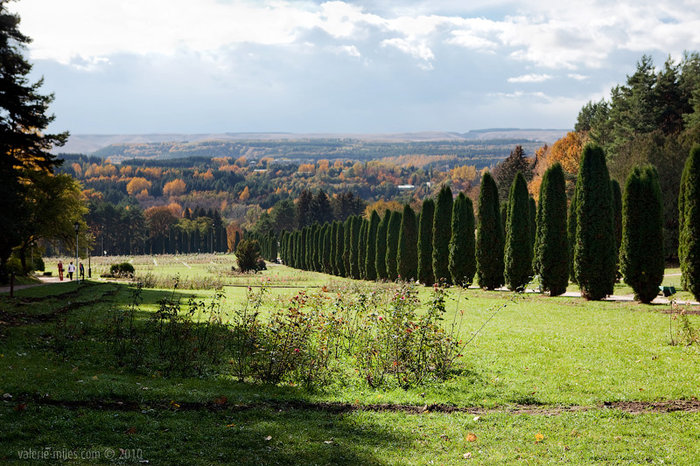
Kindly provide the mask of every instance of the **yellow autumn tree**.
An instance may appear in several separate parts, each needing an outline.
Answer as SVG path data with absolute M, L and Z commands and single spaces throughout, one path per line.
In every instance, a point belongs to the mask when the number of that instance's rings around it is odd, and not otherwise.
M 180 179 L 175 179 L 165 184 L 163 188 L 163 194 L 166 196 L 173 196 L 180 195 L 184 193 L 186 189 L 186 185 L 184 181 Z
M 140 177 L 133 177 L 129 182 L 126 187 L 127 193 L 130 195 L 134 195 L 140 193 L 144 190 L 147 190 L 151 188 L 151 182 L 144 178 Z
M 250 198 L 250 194 L 248 186 L 245 186 L 245 187 L 242 191 L 239 196 L 239 200 L 244 202 L 246 201 Z

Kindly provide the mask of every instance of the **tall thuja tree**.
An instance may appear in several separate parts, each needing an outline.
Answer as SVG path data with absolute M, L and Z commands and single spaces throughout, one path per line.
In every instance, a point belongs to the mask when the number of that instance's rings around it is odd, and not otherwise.
M 536 239 L 533 262 L 535 274 L 539 275 L 541 290 L 549 292 L 551 296 L 557 296 L 565 292 L 568 284 L 569 270 L 569 253 L 567 233 L 567 203 L 565 177 L 562 166 L 557 162 L 548 168 L 544 175 L 540 186 L 539 203 L 537 210 L 536 229 Z
M 351 278 L 360 279 L 359 257 L 360 241 L 360 234 L 362 219 L 358 216 L 353 216 L 351 224 L 351 235 L 350 239 L 351 243 L 350 258 L 350 264 Z
M 351 248 L 351 238 L 352 224 L 354 216 L 349 216 L 344 223 L 344 241 L 343 260 L 345 272 L 345 277 L 352 277 L 352 272 L 350 264 Z
M 398 244 L 402 218 L 402 213 L 394 211 L 390 215 L 387 234 L 386 257 L 386 262 L 387 278 L 392 281 L 395 281 L 398 277 L 397 259 L 398 251 Z
M 527 183 L 522 173 L 517 173 L 510 190 L 508 205 L 509 209 L 504 258 L 505 267 L 504 276 L 507 285 L 510 290 L 517 291 L 523 290 L 529 281 L 532 274 L 532 254 L 529 212 L 529 196 L 527 188 Z
M 335 272 L 337 276 L 343 277 L 347 276 L 346 271 L 344 258 L 345 250 L 345 223 L 339 221 L 337 222 L 336 237 L 335 236 L 336 245 Z
M 433 261 L 432 263 L 434 276 L 436 282 L 444 281 L 446 283 L 451 283 L 451 277 L 449 269 L 449 245 L 451 237 L 451 225 L 452 207 L 453 201 L 452 196 L 452 192 L 449 186 L 444 185 L 441 189 L 438 195 L 433 220 Z
M 319 223 L 314 223 L 313 227 L 314 231 L 313 238 L 312 252 L 313 270 L 316 271 L 321 271 L 322 242 L 322 236 L 321 227 Z
M 622 239 L 622 195 L 620 186 L 616 179 L 611 179 L 611 191 L 613 202 L 614 228 L 615 242 L 615 256 L 616 260 L 621 256 L 619 256 Z M 618 272 L 620 269 L 619 264 L 616 262 L 616 276 L 618 276 Z
M 500 204 L 500 213 L 501 219 L 502 233 L 504 240 L 504 242 L 507 235 L 508 215 L 509 210 L 508 207 L 508 202 L 507 197 L 504 202 Z
M 331 223 L 325 223 L 322 229 L 323 235 L 323 248 L 322 265 L 322 269 L 324 273 L 332 273 L 331 266 L 331 231 L 332 227 Z
M 504 261 L 504 245 L 503 228 L 501 224 L 501 218 L 498 189 L 495 182 L 489 172 L 485 172 L 482 178 L 478 206 L 478 213 L 479 221 L 477 233 L 476 253 L 477 261 L 477 280 L 481 288 L 494 289 L 503 285 Z
M 336 267 L 336 251 L 337 253 L 336 245 L 337 221 L 332 221 L 329 225 L 329 239 L 330 243 L 329 252 L 329 273 L 337 276 Z
M 398 273 L 401 279 L 407 281 L 415 281 L 417 276 L 418 256 L 418 251 L 417 247 L 418 241 L 418 227 L 415 213 L 409 204 L 405 204 L 403 212 L 399 235 L 397 256 L 398 268 Z
M 682 223 L 680 224 L 679 253 L 680 263 L 683 282 L 688 290 L 694 295 L 696 299 L 700 299 L 700 145 L 696 144 L 692 149 L 684 167 L 681 189 L 679 196 L 679 207 L 682 211 L 679 216 Z
M 576 212 L 577 216 L 576 239 L 574 250 L 574 268 L 577 282 L 585 299 L 598 301 L 613 292 L 616 271 L 613 202 L 608 172 L 603 149 L 599 146 L 589 143 L 583 150 L 577 181 Z
M 647 165 L 643 167 L 636 167 L 630 174 L 626 182 L 623 203 L 623 231 L 620 255 L 620 268 L 625 282 L 633 288 L 636 299 L 644 303 L 650 303 L 658 293 L 664 275 L 663 204 L 658 174 L 653 166 Z
M 418 238 L 418 280 L 425 285 L 432 285 L 434 282 L 434 276 L 432 266 L 432 230 L 435 206 L 434 202 L 431 198 L 423 200 L 420 216 Z
M 378 230 L 380 222 L 380 217 L 376 210 L 373 210 L 370 217 L 367 238 L 366 245 L 367 243 L 367 250 L 365 260 L 365 278 L 368 280 L 377 280 L 376 263 L 376 246 Z
M 449 268 L 452 278 L 453 283 L 462 286 L 467 286 L 471 284 L 476 271 L 475 242 L 474 234 L 475 224 L 472 201 L 460 192 L 453 205 L 452 220 L 452 233 L 449 250 Z
M 299 268 L 303 270 L 307 270 L 306 254 L 307 238 L 309 231 L 309 227 L 307 226 L 301 229 L 301 234 L 299 240 L 299 245 L 297 253 L 299 265 Z
M 365 265 L 367 245 L 366 241 L 367 239 L 367 232 L 369 223 L 365 218 L 361 218 L 358 247 L 358 255 L 359 277 L 365 280 L 366 276 L 365 269 Z
M 536 236 L 536 220 L 537 206 L 536 202 L 531 195 L 529 198 L 529 219 L 528 217 L 529 222 L 531 245 L 534 252 L 534 247 Z
M 378 227 L 377 233 L 375 266 L 378 279 L 384 280 L 388 279 L 386 264 L 387 236 L 388 236 L 389 223 L 391 216 L 391 211 L 386 210 L 382 219 Z
M 574 249 L 576 242 L 577 218 L 577 203 L 578 191 L 575 187 L 568 210 L 567 221 L 567 237 L 568 245 L 569 279 L 572 283 L 577 283 L 574 268 Z

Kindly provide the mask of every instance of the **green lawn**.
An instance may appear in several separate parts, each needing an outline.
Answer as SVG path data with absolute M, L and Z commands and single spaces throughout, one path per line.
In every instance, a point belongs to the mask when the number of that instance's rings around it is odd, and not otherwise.
M 236 382 L 224 369 L 195 377 L 166 377 L 154 371 L 134 371 L 118 365 L 104 333 L 113 309 L 126 307 L 131 291 L 127 284 L 90 282 L 82 285 L 67 282 L 17 291 L 18 299 L 0 298 L 0 350 L 0 459 L 20 460 L 19 454 L 30 448 L 89 452 L 97 462 L 106 463 L 105 452 L 124 450 L 122 462 L 143 459 L 155 464 L 207 464 L 222 461 L 250 464 L 271 463 L 421 464 L 462 463 L 469 459 L 482 463 L 542 462 L 599 463 L 655 463 L 692 464 L 700 462 L 700 414 L 695 407 L 689 411 L 631 413 L 622 408 L 604 408 L 605 402 L 687 400 L 700 398 L 700 352 L 697 345 L 669 345 L 678 323 L 668 311 L 671 307 L 615 302 L 586 302 L 579 298 L 554 298 L 533 294 L 516 296 L 510 293 L 449 289 L 446 324 L 463 315 L 461 336 L 465 341 L 486 323 L 466 349 L 451 380 L 406 389 L 372 389 L 355 377 L 344 377 L 325 388 L 310 391 L 286 383 L 275 386 Z M 248 285 L 266 284 L 270 289 L 264 301 L 263 314 L 289 305 L 289 299 L 302 290 L 320 300 L 353 299 L 362 290 L 378 290 L 392 285 L 366 284 L 275 266 L 256 276 L 225 276 L 233 286 L 225 288 L 224 319 L 244 303 Z M 138 273 L 150 263 L 159 274 L 186 273 L 217 274 L 217 270 L 230 270 L 230 257 L 156 256 L 157 267 L 150 258 L 133 258 Z M 148 289 L 136 318 L 144 326 L 162 297 L 172 295 L 172 290 Z M 183 302 L 193 293 L 205 301 L 212 298 L 213 290 L 178 290 Z M 394 405 L 425 407 L 421 415 L 391 410 Z M 472 412 L 443 412 L 432 404 L 469 408 Z M 688 316 L 692 327 L 700 328 L 700 315 Z M 428 301 L 431 289 L 420 289 L 421 302 Z

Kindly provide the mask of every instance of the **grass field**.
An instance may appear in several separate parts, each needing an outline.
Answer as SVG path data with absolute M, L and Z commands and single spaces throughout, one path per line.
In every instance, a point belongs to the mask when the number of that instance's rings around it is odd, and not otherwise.
M 20 461 L 34 450 L 65 457 L 74 453 L 77 463 L 148 460 L 151 464 L 209 464 L 222 461 L 249 464 L 433 464 L 527 462 L 697 464 L 700 460 L 700 356 L 698 345 L 670 344 L 680 328 L 670 305 L 649 306 L 626 302 L 587 302 L 576 298 L 453 289 L 448 290 L 446 324 L 463 315 L 460 338 L 473 338 L 450 379 L 407 388 L 372 388 L 351 377 L 312 391 L 289 383 L 270 385 L 238 382 L 224 370 L 196 376 L 165 376 L 156 371 L 134 371 L 118 365 L 104 335 L 113 309 L 127 307 L 131 291 L 128 284 L 107 282 L 63 283 L 17 291 L 18 299 L 0 298 L 0 459 Z M 351 298 L 364 289 L 386 288 L 392 285 L 368 284 L 277 266 L 253 277 L 230 274 L 230 256 L 193 255 L 132 258 L 137 271 L 168 279 L 175 275 L 192 284 L 222 281 L 232 286 L 225 287 L 224 319 L 233 318 L 234 310 L 244 305 L 247 286 L 269 286 L 263 307 L 265 313 L 284 307 L 301 290 L 320 299 Z M 172 289 L 145 289 L 137 320 L 145 326 L 162 298 L 173 294 Z M 215 293 L 210 289 L 176 291 L 183 299 L 192 294 L 209 301 Z M 106 269 L 116 258 L 94 258 L 93 273 Z M 688 307 L 691 330 L 700 327 L 699 308 Z M 421 303 L 430 300 L 429 288 L 419 292 Z M 669 283 L 680 278 L 669 270 Z

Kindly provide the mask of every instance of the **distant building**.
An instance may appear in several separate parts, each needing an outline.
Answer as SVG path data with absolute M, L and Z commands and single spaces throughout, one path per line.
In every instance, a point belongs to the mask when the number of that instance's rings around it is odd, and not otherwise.
M 411 184 L 407 184 L 403 185 L 399 185 L 396 187 L 400 190 L 408 190 L 415 189 L 415 186 Z

